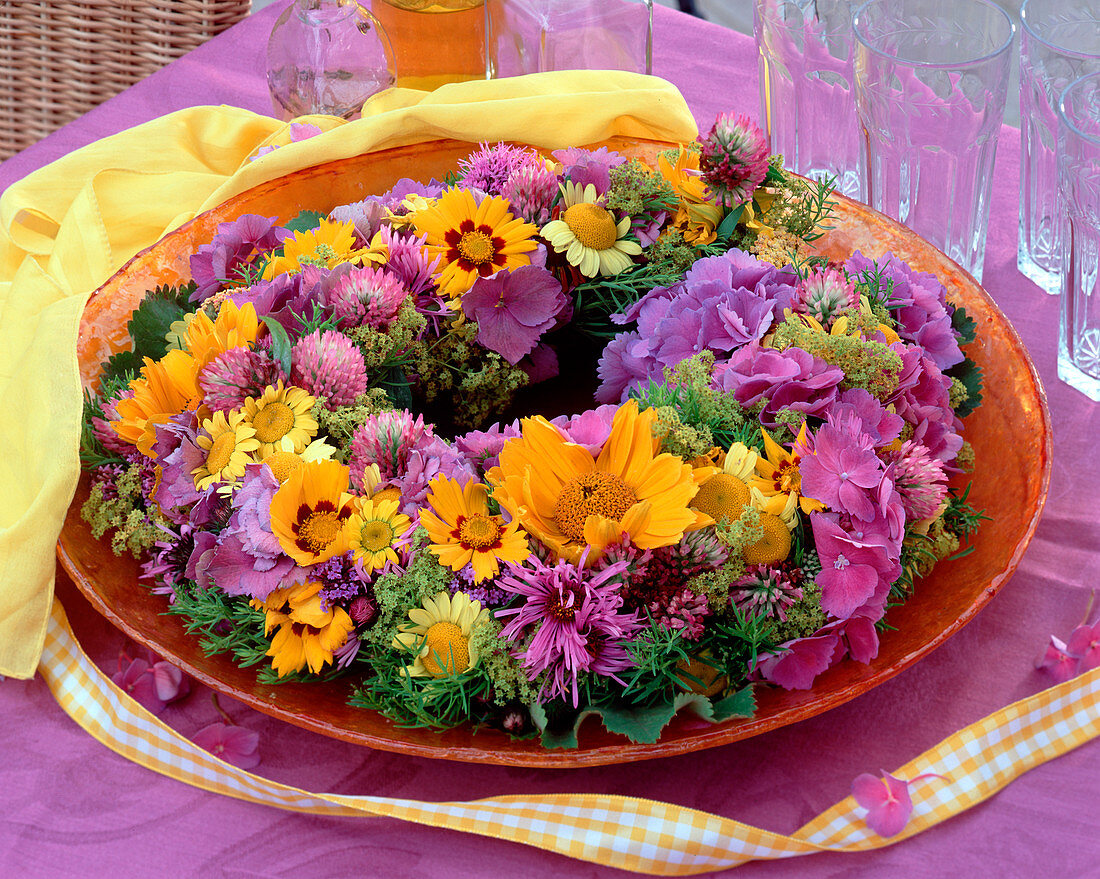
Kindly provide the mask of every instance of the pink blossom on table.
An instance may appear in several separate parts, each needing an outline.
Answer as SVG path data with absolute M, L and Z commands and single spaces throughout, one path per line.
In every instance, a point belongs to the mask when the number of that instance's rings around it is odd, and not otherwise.
M 831 510 L 848 514 L 865 521 L 874 518 L 875 512 L 872 491 L 878 488 L 885 475 L 882 462 L 874 452 L 870 437 L 853 429 L 857 423 L 849 419 L 841 419 L 840 427 L 831 420 L 818 428 L 814 435 L 812 452 L 802 457 L 800 468 L 803 494 L 822 502 Z
M 523 266 L 510 271 L 500 271 L 491 276 L 478 278 L 471 289 L 462 296 L 462 308 L 466 317 L 477 322 L 479 344 L 499 354 L 514 365 L 533 351 L 543 334 L 555 326 L 557 315 L 568 301 L 559 282 L 550 271 L 536 266 Z
M 760 655 L 752 669 L 755 676 L 787 689 L 807 690 L 811 688 L 816 677 L 832 665 L 843 653 L 844 647 L 838 635 L 833 630 L 823 634 L 791 640 L 778 646 L 776 652 Z
M 857 776 L 852 783 L 852 795 L 859 806 L 868 810 L 864 819 L 870 829 L 880 836 L 886 838 L 894 836 L 901 832 L 907 824 L 913 809 L 908 786 L 932 777 L 946 780 L 943 776 L 932 773 L 923 774 L 909 781 L 896 777 L 881 770 L 881 778 L 868 773 Z
M 290 143 L 300 142 L 322 134 L 321 128 L 310 123 L 291 122 L 289 127 Z M 280 148 L 280 143 L 260 147 L 255 154 L 248 159 L 251 162 Z
M 259 736 L 257 732 L 235 725 L 217 721 L 201 729 L 192 736 L 192 742 L 226 762 L 246 770 L 254 768 L 260 763 L 259 747 Z
M 593 185 L 600 196 L 605 195 L 610 188 L 610 170 L 627 162 L 626 157 L 603 146 L 593 151 L 575 147 L 553 151 L 551 155 L 563 165 L 562 176 L 583 189 L 589 184 Z
M 118 671 L 111 677 L 114 683 L 154 714 L 160 714 L 169 703 L 185 696 L 190 692 L 190 679 L 179 669 L 148 651 L 144 651 L 147 656 L 131 658 L 124 650 L 118 657 Z
M 1081 624 L 1074 629 L 1066 643 L 1065 651 L 1070 655 L 1078 658 L 1079 662 L 1078 674 L 1100 667 L 1100 619 L 1094 625 Z
M 1067 644 L 1052 634 L 1050 640 L 1043 655 L 1036 661 L 1036 667 L 1047 671 L 1058 684 L 1069 680 L 1078 674 L 1079 658 L 1071 655 L 1067 651 Z
M 795 346 L 779 351 L 753 343 L 736 350 L 729 360 L 715 366 L 711 380 L 716 388 L 733 393 L 738 403 L 746 407 L 765 401 L 759 417 L 761 424 L 769 428 L 775 428 L 775 414 L 782 409 L 791 409 L 813 417 L 823 418 L 836 399 L 838 385 L 844 378 L 844 371 Z
M 582 446 L 594 456 L 598 456 L 610 435 L 613 418 L 619 407 L 612 404 L 605 404 L 573 416 L 558 416 L 550 420 L 565 440 Z

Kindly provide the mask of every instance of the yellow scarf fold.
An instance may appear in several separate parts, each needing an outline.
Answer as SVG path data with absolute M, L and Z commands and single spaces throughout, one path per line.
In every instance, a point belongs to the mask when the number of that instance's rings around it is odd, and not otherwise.
M 0 203 L 0 450 L 0 674 L 29 679 L 39 662 L 52 596 L 55 544 L 79 474 L 77 452 L 82 408 L 74 342 L 86 297 L 134 255 L 192 217 L 249 188 L 299 169 L 373 151 L 446 137 L 475 142 L 509 140 L 550 148 L 594 143 L 616 135 L 682 142 L 698 133 L 686 102 L 673 85 L 657 78 L 615 71 L 565 71 L 499 80 L 459 83 L 429 93 L 397 88 L 375 96 L 364 106 L 363 118 L 350 122 L 323 116 L 302 118 L 323 128 L 323 135 L 289 146 L 289 124 L 233 107 L 198 107 L 173 113 L 86 146 L 9 186 Z M 261 146 L 285 145 L 256 161 L 249 161 Z

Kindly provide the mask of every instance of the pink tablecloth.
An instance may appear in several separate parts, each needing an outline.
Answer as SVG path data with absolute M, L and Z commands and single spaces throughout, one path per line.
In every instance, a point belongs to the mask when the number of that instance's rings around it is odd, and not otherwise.
M 552 772 L 465 765 L 403 757 L 342 745 L 228 703 L 235 721 L 261 732 L 261 774 L 313 790 L 455 801 L 498 794 L 587 791 L 663 799 L 788 833 L 847 794 L 854 775 L 898 766 L 963 726 L 1050 683 L 1032 664 L 1051 631 L 1066 635 L 1083 613 L 1100 564 L 1094 494 L 1100 475 L 1095 436 L 1100 432 L 1100 408 L 1056 380 L 1057 304 L 1015 271 L 1018 133 L 1006 127 L 999 150 L 985 276 L 987 288 L 1020 331 L 1046 383 L 1055 426 L 1055 464 L 1046 514 L 1020 570 L 987 609 L 944 647 L 885 685 L 824 715 L 757 738 L 689 756 L 600 769 Z M 57 707 L 41 679 L 0 683 L 0 876 L 188 876 L 609 876 L 626 874 L 503 842 L 383 820 L 307 817 L 220 798 L 155 775 L 114 755 L 81 731 Z M 921 876 L 1100 877 L 1100 744 L 1093 742 L 1024 776 L 990 801 L 902 845 L 863 855 L 826 855 L 739 868 L 741 876 Z M 0 167 L 0 187 L 83 144 L 170 110 L 218 101 L 268 112 L 262 56 L 273 9 L 242 24 Z M 705 129 L 720 109 L 757 113 L 757 68 L 751 39 L 669 10 L 656 10 L 655 72 L 679 85 Z M 63 585 L 62 597 L 92 658 L 112 673 L 123 638 Z M 206 692 L 166 710 L 164 719 L 187 735 L 218 718 Z

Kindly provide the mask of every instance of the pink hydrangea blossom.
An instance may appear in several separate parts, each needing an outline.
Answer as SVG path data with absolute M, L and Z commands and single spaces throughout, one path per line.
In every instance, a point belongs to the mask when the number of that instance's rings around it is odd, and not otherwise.
M 510 271 L 501 271 L 489 277 L 478 278 L 471 289 L 462 297 L 463 313 L 478 324 L 477 342 L 502 356 L 513 365 L 533 351 L 543 334 L 555 327 L 557 315 L 567 303 L 560 282 L 546 269 L 535 266 L 523 266 Z
M 899 834 L 907 824 L 913 809 L 909 786 L 928 778 L 946 779 L 942 776 L 932 773 L 927 773 L 907 781 L 882 770 L 880 778 L 868 773 L 857 776 L 852 782 L 852 796 L 861 807 L 867 810 L 865 820 L 869 828 L 880 836 L 886 838 Z
M 202 728 L 192 736 L 192 741 L 221 760 L 246 770 L 254 768 L 260 763 L 258 732 L 238 726 L 219 721 Z

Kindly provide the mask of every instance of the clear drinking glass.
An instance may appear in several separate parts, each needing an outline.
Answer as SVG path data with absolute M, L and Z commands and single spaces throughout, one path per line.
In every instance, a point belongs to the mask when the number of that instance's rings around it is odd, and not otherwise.
M 431 91 L 447 83 L 484 79 L 486 75 L 486 32 L 484 0 L 369 0 L 372 12 L 390 37 L 393 46 L 398 86 Z
M 1021 12 L 1020 93 L 1021 141 L 1021 194 L 1017 266 L 1022 273 L 1049 293 L 1058 294 L 1060 248 L 1057 238 L 1057 206 L 1058 176 L 1055 155 L 1058 98 L 1069 83 L 1086 74 L 1100 71 L 1100 0 L 1025 0 Z
M 1074 81 L 1063 92 L 1058 107 L 1057 156 L 1059 195 L 1061 306 L 1058 365 L 1059 378 L 1094 400 L 1100 400 L 1100 73 L 1093 73 Z
M 1013 24 L 1006 12 L 987 0 L 868 0 L 854 15 L 856 104 L 862 131 L 862 151 L 866 162 L 868 204 L 912 228 L 980 281 L 983 267 L 994 159 L 1007 96 Z
M 859 200 L 866 200 L 854 97 L 852 14 L 862 0 L 754 0 L 754 31 L 759 54 L 762 123 L 769 140 L 771 152 L 784 155 L 785 165 L 800 174 L 817 179 L 834 176 L 839 192 Z
M 554 70 L 581 69 L 615 69 L 648 74 L 652 72 L 652 0 L 487 0 L 487 76 L 504 77 Z
M 267 53 L 267 78 L 275 110 L 286 119 L 316 113 L 350 118 L 360 112 L 364 102 L 375 93 L 393 85 L 395 79 L 393 54 L 387 35 L 370 12 L 354 0 L 294 0 L 277 19 L 269 39 Z

